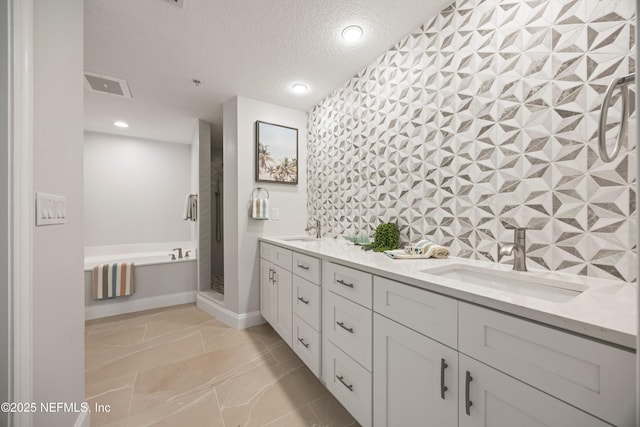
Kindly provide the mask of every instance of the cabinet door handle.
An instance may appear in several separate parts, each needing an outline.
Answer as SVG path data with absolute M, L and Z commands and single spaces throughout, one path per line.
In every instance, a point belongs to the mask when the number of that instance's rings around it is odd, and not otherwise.
M 441 391 L 440 389 L 441 395 L 441 397 L 444 401 L 445 397 L 445 393 L 448 389 L 448 388 L 445 384 L 445 370 L 448 366 L 447 362 L 446 364 L 444 357 L 441 360 L 441 371 L 440 375 L 441 383 Z
M 305 348 L 309 348 L 309 344 L 304 342 L 303 338 L 298 338 L 298 340 Z
M 272 279 L 273 284 L 276 284 L 277 280 L 277 273 L 274 269 L 273 274 L 273 281 Z
M 354 334 L 354 329 L 346 326 L 345 325 L 343 322 L 337 321 L 336 323 L 342 328 L 350 333 Z
M 340 279 L 336 280 L 337 283 L 350 288 L 354 288 L 354 285 L 352 283 L 348 283 L 342 280 L 343 279 Z
M 473 403 L 470 399 L 470 384 L 473 379 L 469 371 L 466 371 L 465 382 L 465 408 L 466 414 L 470 416 L 470 409 Z
M 303 303 L 308 305 L 309 304 L 309 300 L 305 300 L 305 299 L 301 297 L 297 297 L 298 300 Z
M 336 375 L 336 377 L 345 387 L 351 391 L 353 391 L 353 385 L 348 384 L 344 381 L 344 377 L 339 375 Z
M 309 270 L 309 266 L 304 265 L 299 263 L 297 263 L 297 267 L 302 269 L 305 270 Z

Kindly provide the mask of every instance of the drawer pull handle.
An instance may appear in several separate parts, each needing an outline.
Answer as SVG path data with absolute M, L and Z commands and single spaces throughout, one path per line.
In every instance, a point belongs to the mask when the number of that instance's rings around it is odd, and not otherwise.
M 354 334 L 354 329 L 346 326 L 345 325 L 343 322 L 337 321 L 336 323 L 342 328 L 350 333 Z
M 465 384 L 465 408 L 466 414 L 470 416 L 470 409 L 473 403 L 470 399 L 470 384 L 473 379 L 469 371 L 466 371 Z
M 339 375 L 336 375 L 336 377 L 348 390 L 353 391 L 353 385 L 348 384 L 344 381 L 344 377 Z
M 352 283 L 348 283 L 342 280 L 343 279 L 340 279 L 336 280 L 337 283 L 350 288 L 354 288 L 354 285 Z
M 309 344 L 304 342 L 303 338 L 298 338 L 298 340 L 305 348 L 309 348 Z
M 309 266 L 304 265 L 299 263 L 297 263 L 297 267 L 302 269 L 305 270 L 309 270 Z
M 273 274 L 274 272 L 272 268 L 269 268 L 269 281 L 272 282 L 273 282 Z
M 305 299 L 301 297 L 297 297 L 298 300 L 303 303 L 308 305 L 309 304 L 309 300 L 305 300 Z
M 445 397 L 445 393 L 448 389 L 448 387 L 444 385 L 445 381 L 445 370 L 448 366 L 448 364 L 446 363 L 444 358 L 442 358 L 441 361 L 441 397 L 444 401 Z

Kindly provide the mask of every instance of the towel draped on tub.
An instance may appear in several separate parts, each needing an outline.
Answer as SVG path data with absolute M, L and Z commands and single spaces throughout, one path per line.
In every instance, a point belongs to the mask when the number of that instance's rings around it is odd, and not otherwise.
M 135 291 L 134 282 L 134 263 L 130 262 L 120 262 L 122 263 L 103 264 L 94 266 L 92 277 L 92 299 L 105 299 L 120 296 L 132 295 Z
M 187 196 L 187 197 L 184 209 L 183 220 L 197 221 L 197 211 L 198 213 L 197 204 L 197 194 L 191 194 Z

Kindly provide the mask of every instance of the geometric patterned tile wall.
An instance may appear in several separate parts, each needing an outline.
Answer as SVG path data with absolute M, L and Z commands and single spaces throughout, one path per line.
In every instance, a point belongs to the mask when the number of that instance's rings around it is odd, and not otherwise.
M 450 247 L 453 255 L 497 261 L 498 242 L 512 242 L 514 225 L 527 227 L 529 266 L 590 276 L 634 281 L 636 277 L 635 138 L 630 138 L 615 162 L 606 165 L 599 158 L 595 141 L 599 108 L 610 79 L 635 72 L 635 5 L 633 0 L 459 0 L 403 40 L 315 107 L 309 115 L 308 194 L 308 217 L 321 219 L 323 230 L 331 236 L 362 231 L 371 235 L 380 222 L 397 221 L 403 242 L 416 241 L 424 236 Z M 613 142 L 620 114 L 619 101 L 611 108 L 609 139 Z

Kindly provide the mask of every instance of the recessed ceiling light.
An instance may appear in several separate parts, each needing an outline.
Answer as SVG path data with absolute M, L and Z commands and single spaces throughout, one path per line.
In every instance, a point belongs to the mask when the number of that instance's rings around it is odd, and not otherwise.
M 308 87 L 306 84 L 302 83 L 295 83 L 291 85 L 291 89 L 294 93 L 301 94 L 305 93 L 308 91 Z
M 362 37 L 363 33 L 363 29 L 359 26 L 355 25 L 351 25 L 344 28 L 341 34 L 343 39 L 349 42 L 354 42 L 358 40 Z
M 126 122 L 122 121 L 115 121 L 114 120 L 113 125 L 120 128 L 128 128 L 129 126 Z

